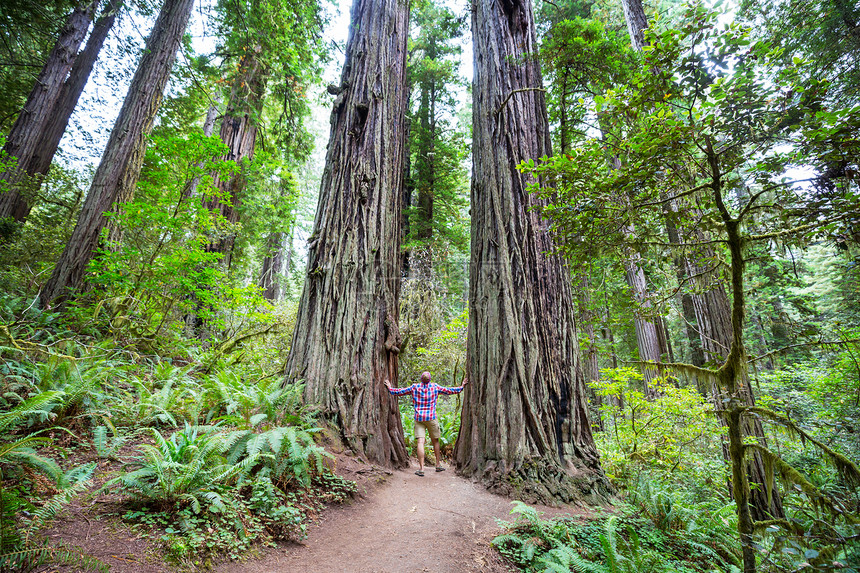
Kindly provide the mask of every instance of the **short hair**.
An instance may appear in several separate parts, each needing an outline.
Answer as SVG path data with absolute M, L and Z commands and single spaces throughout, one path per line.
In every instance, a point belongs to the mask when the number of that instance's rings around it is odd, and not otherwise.
M 422 383 L 426 383 L 425 382 L 429 383 L 431 379 L 431 375 L 429 371 L 426 371 L 421 374 L 421 379 Z

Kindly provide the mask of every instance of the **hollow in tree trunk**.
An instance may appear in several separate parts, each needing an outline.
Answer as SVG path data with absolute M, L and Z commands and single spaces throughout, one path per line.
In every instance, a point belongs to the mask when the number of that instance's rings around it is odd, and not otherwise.
M 552 502 L 602 498 L 610 489 L 603 474 L 589 424 L 583 375 L 580 363 L 569 271 L 559 256 L 554 254 L 548 226 L 536 209 L 543 203 L 525 189 L 530 181 L 515 168 L 521 161 L 551 154 L 547 115 L 538 60 L 532 56 L 537 50 L 532 7 L 528 0 L 473 0 L 472 27 L 474 45 L 472 223 L 468 357 L 471 383 L 465 390 L 460 433 L 453 453 L 460 472 L 480 480 L 491 490 L 533 501 Z
M 355 0 L 340 87 L 329 89 L 337 93 L 331 117 L 331 133 L 314 226 L 309 242 L 307 273 L 286 369 L 287 381 L 304 380 L 304 402 L 315 408 L 339 430 L 344 441 L 355 451 L 383 465 L 403 467 L 408 461 L 397 404 L 384 385 L 386 377 L 396 386 L 401 339 L 398 330 L 400 274 L 401 217 L 405 155 L 406 61 L 409 4 L 402 0 Z

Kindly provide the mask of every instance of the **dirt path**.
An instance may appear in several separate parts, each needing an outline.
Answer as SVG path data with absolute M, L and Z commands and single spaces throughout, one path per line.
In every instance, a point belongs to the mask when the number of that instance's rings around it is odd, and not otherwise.
M 505 565 L 488 543 L 498 532 L 496 518 L 508 519 L 511 506 L 510 500 L 497 496 L 458 476 L 451 469 L 438 473 L 428 470 L 423 477 L 416 476 L 413 469 L 396 471 L 365 498 L 350 505 L 327 510 L 320 524 L 311 527 L 304 543 L 275 549 L 258 561 L 225 564 L 216 570 L 220 573 L 272 573 L 276 572 L 315 573 L 456 573 L 479 572 L 501 573 L 516 570 Z

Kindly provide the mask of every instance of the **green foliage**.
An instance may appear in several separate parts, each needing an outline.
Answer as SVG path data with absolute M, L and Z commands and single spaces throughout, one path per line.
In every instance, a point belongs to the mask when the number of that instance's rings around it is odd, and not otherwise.
M 318 432 L 317 428 L 306 429 L 284 426 L 264 430 L 260 426 L 234 432 L 230 435 L 231 446 L 228 455 L 228 462 L 233 463 L 246 463 L 248 459 L 261 466 L 255 469 L 257 475 L 273 479 L 282 489 L 287 489 L 294 480 L 299 486 L 309 487 L 313 476 L 325 472 L 324 460 L 334 457 L 313 442 L 313 433 Z
M 216 433 L 213 428 L 187 425 L 166 439 L 156 428 L 151 430 L 155 445 L 144 444 L 140 446 L 141 455 L 130 466 L 137 468 L 110 480 L 104 487 L 109 489 L 120 486 L 142 503 L 164 508 L 189 506 L 195 513 L 200 513 L 203 507 L 215 514 L 227 508 L 222 494 L 222 490 L 257 461 L 252 456 L 237 464 L 228 463 L 223 454 L 229 444 L 224 434 Z
M 654 379 L 653 386 L 657 397 L 648 400 L 637 387 L 642 377 L 640 370 L 627 368 L 601 370 L 601 380 L 592 384 L 598 396 L 602 397 L 601 414 L 607 432 L 597 437 L 601 447 L 603 467 L 610 479 L 631 476 L 643 466 L 688 475 L 700 481 L 723 471 L 716 461 L 720 458 L 720 439 L 725 433 L 714 414 L 712 405 L 700 394 L 694 390 L 676 387 L 669 378 Z
M 84 465 L 59 474 L 57 483 L 59 491 L 37 508 L 28 502 L 20 489 L 9 490 L 5 488 L 0 489 L 0 571 L 12 573 L 28 573 L 46 565 L 74 565 L 78 570 L 108 572 L 108 566 L 100 561 L 62 544 L 50 544 L 48 540 L 39 538 L 38 531 L 48 522 L 66 505 L 86 488 L 95 468 L 95 464 Z M 33 512 L 27 519 L 18 518 L 20 512 L 26 509 Z
M 502 523 L 508 532 L 493 539 L 493 545 L 504 555 L 525 571 L 555 572 L 568 571 L 603 573 L 636 573 L 643 571 L 692 573 L 710 571 L 713 565 L 728 566 L 713 550 L 699 540 L 706 539 L 684 531 L 666 532 L 635 516 L 629 508 L 622 508 L 621 515 L 613 515 L 592 521 L 580 522 L 567 518 L 544 520 L 536 509 L 515 501 L 512 513 L 518 514 L 515 523 Z

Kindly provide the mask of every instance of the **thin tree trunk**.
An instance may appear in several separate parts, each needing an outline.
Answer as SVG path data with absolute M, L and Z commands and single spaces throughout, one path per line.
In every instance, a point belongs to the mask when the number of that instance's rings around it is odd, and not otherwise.
M 528 56 L 538 51 L 531 2 L 527 0 L 473 0 L 472 27 L 474 45 L 472 223 L 469 332 L 469 373 L 472 384 L 465 389 L 460 432 L 454 451 L 455 462 L 463 474 L 479 479 L 492 490 L 530 500 L 547 501 L 603 498 L 610 486 L 602 473 L 588 418 L 583 375 L 579 355 L 569 273 L 561 258 L 555 255 L 547 224 L 535 209 L 544 203 L 526 190 L 529 180 L 515 169 L 520 161 L 552 154 L 538 59 Z
M 622 6 L 632 45 L 636 50 L 641 52 L 645 46 L 644 33 L 648 26 L 647 17 L 641 0 L 622 0 Z
M 216 119 L 218 114 L 218 106 L 221 101 L 220 93 L 216 93 L 207 110 L 203 126 L 203 135 L 208 138 L 212 136 Z M 198 174 L 192 180 L 188 186 L 183 199 L 194 197 L 197 193 L 197 191 L 201 178 Z M 198 169 L 203 167 L 204 163 L 202 162 L 197 164 Z
M 321 186 L 318 209 L 309 245 L 307 274 L 287 365 L 287 381 L 304 380 L 304 400 L 338 428 L 344 441 L 353 449 L 377 463 L 403 468 L 408 462 L 397 403 L 383 384 L 386 378 L 396 385 L 401 340 L 398 329 L 400 274 L 400 243 L 405 153 L 406 67 L 408 24 L 408 4 L 402 0 L 355 0 L 342 77 L 331 115 L 331 134 Z
M 73 291 L 82 287 L 85 270 L 99 242 L 101 233 L 107 222 L 105 213 L 115 209 L 117 204 L 132 200 L 144 156 L 146 139 L 151 130 L 173 62 L 193 6 L 193 0 L 165 0 L 145 47 L 143 54 L 116 122 L 71 237 L 43 291 L 42 298 L 44 303 L 63 302 L 69 298 Z
M 706 362 L 723 363 L 729 355 L 733 340 L 731 304 L 722 282 L 710 272 L 687 258 L 686 265 L 688 276 L 697 276 L 697 294 L 691 296 Z M 782 518 L 784 514 L 779 491 L 773 491 L 769 502 L 765 488 L 767 470 L 759 453 L 755 452 L 746 462 L 748 481 L 758 486 L 750 493 L 751 512 L 755 520 Z M 734 397 L 746 406 L 756 406 L 748 371 L 746 365 L 736 376 L 737 389 Z M 743 416 L 744 429 L 745 436 L 754 436 L 762 444 L 767 444 L 761 420 L 755 417 Z M 715 384 L 711 388 L 714 407 L 717 412 L 726 411 L 725 393 Z M 707 260 L 713 260 L 713 253 L 706 253 Z M 730 452 L 725 451 L 727 458 Z
M 589 384 L 600 380 L 598 356 L 594 323 L 594 315 L 591 309 L 591 292 L 587 273 L 583 271 L 575 288 L 578 310 L 578 323 L 585 333 L 588 345 L 583 354 L 583 371 L 587 394 L 592 405 L 591 415 L 600 431 L 604 430 L 604 422 L 600 415 L 601 397 Z
M 5 166 L 0 173 L 0 190 L 6 189 L 0 196 L 0 219 L 10 217 L 20 222 L 27 218 L 35 192 L 33 182 L 28 168 L 37 152 L 46 124 L 51 121 L 56 105 L 62 96 L 64 83 L 74 63 L 80 47 L 95 13 L 99 0 L 78 2 L 67 20 L 23 108 L 12 127 L 3 149 L 5 156 L 17 162 L 14 166 Z
M 699 287 L 691 297 L 705 360 L 730 365 L 733 375 L 731 386 L 712 384 L 711 392 L 715 410 L 725 414 L 721 418 L 724 422 L 729 422 L 730 434 L 728 449 L 724 448 L 724 455 L 735 464 L 733 457 L 736 437 L 730 423 L 734 413 L 727 413 L 724 390 L 730 398 L 748 406 L 755 405 L 746 362 L 746 354 L 743 343 L 743 303 L 742 276 L 743 262 L 740 239 L 737 239 L 736 251 L 731 252 L 733 264 L 733 281 L 740 281 L 741 288 L 733 282 L 734 304 L 730 302 L 724 286 L 716 276 L 688 256 L 682 257 L 684 264 L 683 274 L 687 277 L 695 277 Z M 759 485 L 753 492 L 744 494 L 751 498 L 751 511 L 754 519 L 782 518 L 784 514 L 779 494 L 775 490 L 768 501 L 765 486 L 767 472 L 760 454 L 756 452 L 746 463 L 748 481 Z M 644 32 L 648 23 L 640 0 L 622 0 L 632 44 L 640 52 L 644 46 Z M 761 443 L 766 443 L 761 419 L 741 416 L 744 435 L 756 437 Z M 715 257 L 703 232 L 697 230 L 690 233 L 692 240 L 702 244 L 697 253 L 701 260 L 712 261 Z M 715 194 L 722 193 L 717 168 L 714 177 Z M 723 213 L 730 237 L 737 230 Z M 739 509 L 745 500 L 736 499 Z M 738 364 L 729 364 L 737 359 Z M 746 518 L 740 515 L 740 521 Z
M 630 252 L 625 263 L 625 277 L 636 305 L 634 312 L 634 324 L 640 361 L 646 362 L 643 366 L 643 379 L 645 395 L 649 397 L 654 397 L 653 381 L 658 375 L 658 366 L 652 365 L 661 362 L 661 339 L 657 323 L 647 315 L 653 306 L 650 292 L 641 263 L 641 255 L 637 252 Z M 627 238 L 632 237 L 634 230 L 630 227 L 625 227 L 624 232 Z

